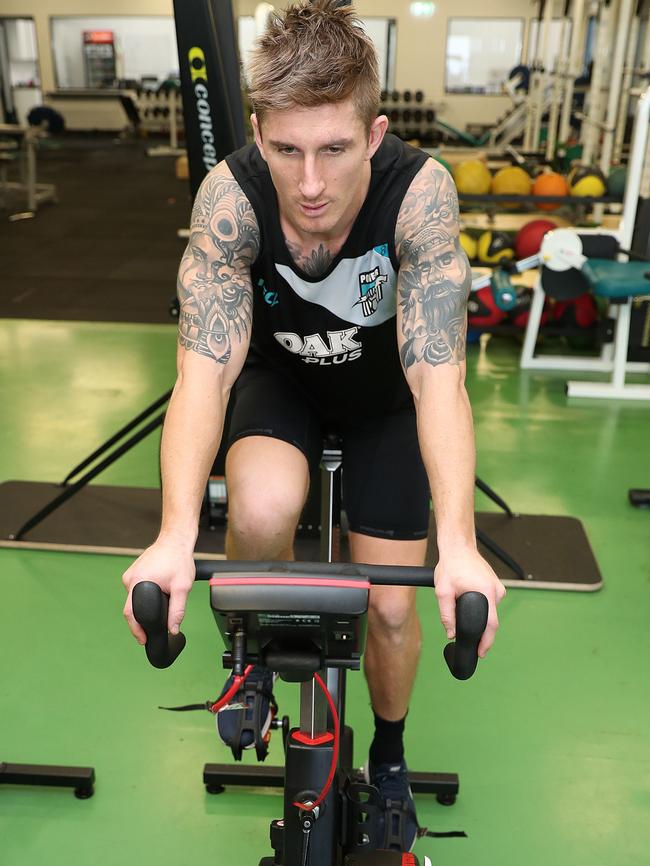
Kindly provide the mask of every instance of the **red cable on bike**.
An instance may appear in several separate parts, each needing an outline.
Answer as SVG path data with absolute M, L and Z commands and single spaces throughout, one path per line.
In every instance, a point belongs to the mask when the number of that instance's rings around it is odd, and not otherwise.
M 254 665 L 249 664 L 245 669 L 243 674 L 234 677 L 233 683 L 226 693 L 216 702 L 210 707 L 210 711 L 215 714 L 219 712 L 224 706 L 226 706 L 239 690 L 252 670 Z
M 336 770 L 338 760 L 340 732 L 339 723 L 339 719 L 335 704 L 325 684 L 319 674 L 315 673 L 314 678 L 317 682 L 324 693 L 332 713 L 334 725 L 334 743 L 332 759 L 329 773 L 324 786 L 321 792 L 314 803 L 310 804 L 292 802 L 295 807 L 311 812 L 320 805 L 325 798 L 332 784 Z

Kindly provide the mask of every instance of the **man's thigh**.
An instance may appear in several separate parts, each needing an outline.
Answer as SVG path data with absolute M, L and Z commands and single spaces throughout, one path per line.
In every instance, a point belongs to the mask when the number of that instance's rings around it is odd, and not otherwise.
M 415 413 L 408 408 L 401 412 L 377 418 L 346 428 L 343 438 L 343 497 L 351 532 L 351 549 L 355 559 L 393 564 L 422 564 L 426 548 L 430 513 L 430 488 L 419 447 Z

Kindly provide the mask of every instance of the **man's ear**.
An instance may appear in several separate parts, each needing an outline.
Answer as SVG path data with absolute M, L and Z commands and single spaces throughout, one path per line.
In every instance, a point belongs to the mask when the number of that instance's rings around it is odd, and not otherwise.
M 388 129 L 388 118 L 384 115 L 380 115 L 374 119 L 371 125 L 368 140 L 367 154 L 366 158 L 370 160 L 379 147 Z
M 261 127 L 257 117 L 254 112 L 251 116 L 251 123 L 253 130 L 254 134 L 255 142 L 259 150 L 262 157 L 266 162 L 266 157 L 264 152 L 264 148 L 262 138 Z

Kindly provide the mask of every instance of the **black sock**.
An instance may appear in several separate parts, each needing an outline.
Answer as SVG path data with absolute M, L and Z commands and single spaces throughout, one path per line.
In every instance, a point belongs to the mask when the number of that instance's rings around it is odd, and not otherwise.
M 386 763 L 396 764 L 401 762 L 404 756 L 403 735 L 405 724 L 405 718 L 398 721 L 387 721 L 375 714 L 375 734 L 369 752 L 370 761 L 375 765 Z

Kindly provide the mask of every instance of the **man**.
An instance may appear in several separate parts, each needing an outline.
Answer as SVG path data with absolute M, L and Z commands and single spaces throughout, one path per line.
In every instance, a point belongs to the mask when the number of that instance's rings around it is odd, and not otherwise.
M 123 576 L 129 595 L 124 612 L 134 635 L 142 642 L 145 634 L 132 617 L 131 589 L 140 580 L 155 580 L 170 596 L 169 629 L 177 632 L 195 574 L 192 558 L 203 491 L 221 437 L 226 407 L 232 391 L 233 405 L 226 469 L 229 503 L 226 555 L 234 559 L 292 559 L 295 530 L 320 453 L 323 428 L 335 426 L 343 438 L 344 493 L 352 558 L 358 562 L 413 565 L 424 563 L 431 494 L 435 510 L 439 559 L 434 575 L 441 618 L 450 638 L 454 635 L 455 598 L 470 589 L 484 592 L 490 603 L 489 623 L 478 650 L 484 657 L 498 628 L 496 606 L 506 592 L 476 548 L 473 517 L 474 451 L 471 412 L 464 385 L 466 310 L 471 273 L 459 240 L 457 195 L 451 177 L 438 163 L 387 134 L 387 117 L 378 115 L 379 89 L 375 51 L 349 9 L 337 8 L 336 0 L 295 4 L 271 22 L 254 53 L 249 70 L 255 144 L 231 155 L 206 177 L 195 201 L 189 243 L 180 265 L 178 378 L 168 411 L 162 440 L 163 518 L 159 538 Z M 387 826 L 399 820 L 403 847 L 408 850 L 416 839 L 417 823 L 403 753 L 403 731 L 420 648 L 420 629 L 413 588 L 383 587 L 371 592 L 365 670 L 376 724 L 367 771 L 386 802 Z M 233 712 L 219 714 L 219 731 L 227 743 L 239 734 L 241 719 Z M 267 712 L 272 683 L 258 670 Z

